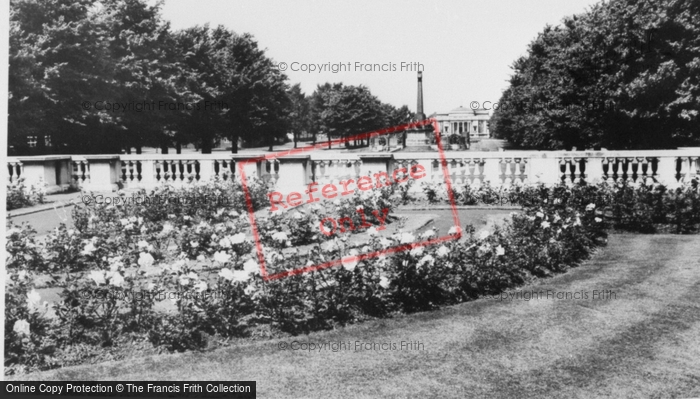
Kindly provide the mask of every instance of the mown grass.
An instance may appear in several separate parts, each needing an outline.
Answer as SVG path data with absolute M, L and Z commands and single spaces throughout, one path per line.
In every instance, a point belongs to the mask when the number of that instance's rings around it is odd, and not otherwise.
M 589 299 L 551 299 L 503 301 L 487 298 L 435 311 L 364 323 L 333 331 L 316 333 L 291 339 L 254 342 L 208 352 L 143 357 L 139 359 L 74 367 L 15 377 L 24 380 L 257 380 L 258 397 L 453 397 L 528 398 L 551 397 L 586 398 L 596 397 L 635 398 L 700 397 L 700 236 L 644 235 L 611 235 L 610 244 L 582 266 L 556 277 L 514 290 L 523 291 L 589 292 Z M 355 341 L 374 343 L 399 343 L 403 341 L 421 341 L 423 350 L 354 351 Z M 293 341 L 309 343 L 346 342 L 346 350 L 302 351 L 280 350 L 280 341 L 289 344 Z M 615 298 L 592 300 L 592 290 L 613 290 Z

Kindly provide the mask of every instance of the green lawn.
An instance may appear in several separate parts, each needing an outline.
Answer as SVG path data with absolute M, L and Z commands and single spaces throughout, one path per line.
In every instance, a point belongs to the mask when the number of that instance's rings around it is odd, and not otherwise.
M 551 299 L 502 301 L 486 298 L 437 311 L 365 323 L 330 332 L 317 333 L 292 339 L 255 342 L 209 352 L 158 356 L 62 369 L 15 378 L 25 380 L 85 379 L 92 380 L 256 380 L 260 397 L 388 397 L 589 398 L 700 397 L 700 236 L 642 235 L 612 235 L 610 244 L 584 265 L 560 276 L 513 291 L 588 292 L 589 299 Z M 280 342 L 294 342 L 350 342 L 351 350 L 305 352 L 278 349 Z M 375 343 L 421 341 L 423 350 L 353 351 L 355 341 Z M 595 300 L 591 297 L 594 290 L 612 290 L 616 297 Z

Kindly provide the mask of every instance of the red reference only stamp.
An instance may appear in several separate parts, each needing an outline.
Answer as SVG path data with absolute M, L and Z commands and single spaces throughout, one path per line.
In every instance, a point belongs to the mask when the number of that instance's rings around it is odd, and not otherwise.
M 240 161 L 238 165 L 243 189 L 248 209 L 249 217 L 262 277 L 265 281 L 272 280 L 340 265 L 344 262 L 353 262 L 408 250 L 417 247 L 437 244 L 445 241 L 459 239 L 462 231 L 451 186 L 451 182 L 447 167 L 447 163 L 438 129 L 437 123 L 433 118 L 365 133 L 350 137 L 337 139 L 288 150 L 284 150 Z M 416 242 L 398 245 L 376 251 L 343 257 L 314 265 L 308 265 L 277 273 L 269 273 L 266 267 L 266 259 L 256 219 L 252 198 L 247 182 L 245 168 L 247 164 L 273 160 L 296 155 L 309 154 L 316 150 L 353 141 L 379 137 L 427 125 L 432 125 L 438 150 L 438 156 L 452 212 L 454 224 L 457 228 L 458 234 L 451 234 Z M 332 200 L 355 194 L 383 188 L 413 180 L 417 182 L 426 177 L 427 173 L 423 165 L 415 164 L 408 167 L 401 166 L 391 171 L 380 171 L 369 176 L 339 180 L 338 184 L 313 181 L 306 184 L 304 191 L 273 191 L 267 194 L 270 212 L 285 211 L 307 204 L 313 204 L 322 200 Z M 335 218 L 331 216 L 322 218 L 318 226 L 319 232 L 327 236 L 332 236 L 338 231 L 342 233 L 349 231 L 375 227 L 377 231 L 385 230 L 389 208 L 374 210 L 367 215 L 360 206 L 356 211 L 361 223 L 357 227 L 350 217 Z M 371 219 L 375 224 L 367 223 Z

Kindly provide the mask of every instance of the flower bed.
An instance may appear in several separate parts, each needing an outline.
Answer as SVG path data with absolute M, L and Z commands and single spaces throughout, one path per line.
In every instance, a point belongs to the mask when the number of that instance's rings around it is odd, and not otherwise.
M 39 204 L 43 204 L 45 201 L 46 191 L 45 187 L 26 186 L 22 177 L 18 182 L 7 185 L 6 210 L 10 210 L 33 206 Z
M 120 346 L 137 343 L 160 350 L 173 351 L 202 348 L 213 342 L 242 337 L 305 333 L 398 313 L 428 310 L 497 293 L 536 278 L 551 276 L 578 264 L 605 242 L 609 224 L 622 223 L 614 216 L 630 214 L 623 205 L 648 198 L 637 194 L 612 206 L 614 198 L 628 198 L 627 188 L 607 190 L 600 186 L 524 187 L 517 200 L 524 210 L 494 232 L 475 232 L 471 226 L 447 232 L 463 239 L 431 247 L 416 246 L 415 242 L 438 233 L 429 229 L 422 238 L 403 231 L 390 236 L 379 234 L 381 225 L 324 235 L 318 227 L 326 210 L 353 220 L 360 208 L 367 214 L 405 202 L 405 189 L 391 188 L 257 218 L 267 267 L 274 273 L 402 244 L 405 251 L 369 260 L 359 257 L 335 267 L 266 282 L 261 278 L 243 202 L 183 204 L 81 207 L 74 210 L 75 229 L 60 228 L 38 245 L 29 226 L 8 230 L 7 254 L 5 341 L 5 366 L 8 373 L 72 364 Z M 241 195 L 239 184 L 218 182 L 177 190 L 165 187 L 154 194 L 175 196 L 210 195 Z M 50 286 L 63 287 L 58 304 L 41 303 L 33 282 L 36 275 L 51 276 Z M 692 227 L 697 186 L 686 194 L 664 194 L 662 204 L 685 203 L 679 215 L 690 215 L 690 222 L 676 222 Z M 255 209 L 262 209 L 268 188 L 258 182 L 249 183 Z M 365 234 L 367 242 L 351 245 L 348 234 Z M 288 249 L 297 245 L 307 245 L 308 253 Z M 163 303 L 171 304 L 168 311 L 156 310 Z M 635 216 L 649 207 L 638 207 Z M 649 203 L 659 205 L 657 196 Z
M 700 187 L 697 179 L 687 183 L 670 187 L 656 183 L 652 185 L 634 184 L 623 182 L 612 185 L 605 183 L 594 185 L 562 185 L 550 187 L 542 185 L 517 185 L 510 187 L 493 187 L 486 183 L 477 187 L 466 185 L 461 187 L 457 186 L 452 187 L 454 201 L 460 205 L 516 205 L 531 207 L 544 202 L 560 200 L 562 196 L 581 195 L 596 197 L 606 219 L 610 221 L 615 229 L 646 233 L 662 232 L 679 233 L 695 233 L 700 231 Z M 446 186 L 440 183 L 424 183 L 422 186 L 426 201 L 430 204 L 449 204 Z

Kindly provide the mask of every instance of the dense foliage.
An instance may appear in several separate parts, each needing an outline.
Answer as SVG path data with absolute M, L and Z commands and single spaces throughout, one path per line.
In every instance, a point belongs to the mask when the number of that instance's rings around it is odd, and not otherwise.
M 527 55 L 515 61 L 509 86 L 502 96 L 490 123 L 494 134 L 520 147 L 544 149 L 561 149 L 603 147 L 618 149 L 649 148 L 668 148 L 700 144 L 700 3 L 695 0 L 612 0 L 598 3 L 585 13 L 566 18 L 561 26 L 547 26 L 529 46 Z
M 24 183 L 24 179 L 20 177 L 19 181 L 7 185 L 6 210 L 10 210 L 37 205 L 45 202 L 46 188 L 44 187 L 35 187 L 34 185 L 28 186 Z
M 160 14 L 159 3 L 151 6 L 146 0 L 10 0 L 9 112 L 9 150 L 11 154 L 55 153 L 99 153 L 140 152 L 143 147 L 158 147 L 165 153 L 172 146 L 179 151 L 184 144 L 192 144 L 206 154 L 223 139 L 231 139 L 232 151 L 237 153 L 239 141 L 248 146 L 272 145 L 292 132 L 297 139 L 301 134 L 328 133 L 335 136 L 360 133 L 405 122 L 410 115 L 406 107 L 399 110 L 376 99 L 367 88 L 327 84 L 317 89 L 323 100 L 317 104 L 296 85 L 290 87 L 288 80 L 249 33 L 240 34 L 223 27 L 198 26 L 174 32 Z
M 311 115 L 312 133 L 325 133 L 327 138 L 343 138 L 387 127 L 396 126 L 410 122 L 414 115 L 406 106 L 396 108 L 389 104 L 382 104 L 365 86 L 346 86 L 341 83 L 318 85 L 316 90 L 309 99 L 310 106 L 313 111 Z M 363 143 L 346 141 L 345 146 L 360 145 Z
M 598 207 L 616 229 L 645 233 L 663 232 L 684 233 L 694 233 L 700 231 L 700 189 L 698 180 L 695 179 L 686 184 L 675 185 L 671 187 L 656 183 L 652 185 L 636 184 L 621 181 L 614 185 L 603 183 L 596 185 L 581 184 L 570 187 L 563 185 L 551 187 L 544 185 L 520 185 L 492 187 L 489 183 L 475 187 L 468 185 L 452 185 L 452 197 L 456 205 L 513 205 L 531 207 L 543 202 L 554 201 L 570 192 L 584 190 L 596 195 Z M 444 183 L 423 183 L 422 187 L 425 199 L 429 204 L 450 204 L 450 200 Z
M 231 339 L 253 336 L 262 337 L 303 333 L 397 313 L 421 311 L 497 293 L 532 280 L 561 272 L 585 260 L 597 246 L 605 244 L 607 227 L 615 225 L 643 231 L 661 220 L 670 223 L 679 234 L 700 228 L 700 194 L 697 182 L 672 189 L 662 187 L 573 185 L 523 187 L 512 193 L 511 201 L 521 204 L 523 210 L 495 230 L 475 232 L 472 226 L 443 232 L 428 230 L 418 235 L 398 229 L 393 234 L 383 234 L 378 223 L 361 231 L 325 235 L 318 233 L 319 217 L 330 211 L 340 216 L 404 204 L 408 187 L 359 194 L 336 201 L 265 215 L 267 186 L 253 180 L 249 183 L 268 273 L 273 274 L 341 258 L 341 265 L 264 282 L 261 275 L 244 200 L 225 202 L 210 199 L 233 196 L 241 191 L 240 182 L 215 182 L 176 189 L 163 186 L 149 195 L 174 199 L 163 203 L 129 203 L 75 208 L 73 229 L 62 225 L 38 243 L 30 226 L 10 226 L 7 234 L 5 338 L 5 364 L 8 374 L 119 356 L 120 349 L 176 351 L 201 348 Z M 37 286 L 59 288 L 59 300 L 52 304 L 42 302 Z M 427 247 L 416 243 L 439 235 L 452 234 L 455 240 Z M 358 255 L 399 246 L 403 251 L 369 259 Z M 486 198 L 495 190 L 484 188 Z M 178 198 L 189 198 L 184 205 Z

